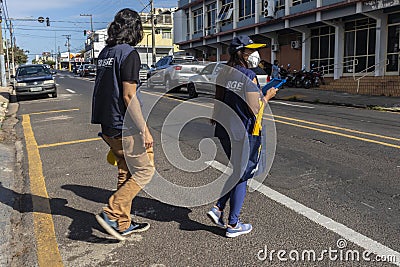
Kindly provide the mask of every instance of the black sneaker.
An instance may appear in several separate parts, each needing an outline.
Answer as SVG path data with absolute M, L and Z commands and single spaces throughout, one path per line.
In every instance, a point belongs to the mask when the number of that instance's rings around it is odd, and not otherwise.
M 149 229 L 150 228 L 150 224 L 148 223 L 140 223 L 132 221 L 132 222 L 129 228 L 121 233 L 122 236 L 127 236 L 132 234 L 135 233 L 143 232 Z

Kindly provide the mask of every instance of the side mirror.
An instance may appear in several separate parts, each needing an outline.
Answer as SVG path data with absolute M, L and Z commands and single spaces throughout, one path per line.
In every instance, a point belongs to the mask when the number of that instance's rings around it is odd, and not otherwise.
M 152 68 L 155 68 L 155 65 L 151 65 Z
M 52 70 L 51 73 L 53 75 L 57 73 L 56 71 Z
M 15 75 L 12 75 L 9 77 L 14 78 L 15 78 Z

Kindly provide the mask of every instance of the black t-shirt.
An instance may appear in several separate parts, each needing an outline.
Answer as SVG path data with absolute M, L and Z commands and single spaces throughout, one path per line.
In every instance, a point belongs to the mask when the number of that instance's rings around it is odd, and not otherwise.
M 127 57 L 123 62 L 121 65 L 121 71 L 120 69 L 121 77 L 121 81 L 133 81 L 137 83 L 138 84 L 140 83 L 139 74 L 140 67 L 141 65 L 141 61 L 138 52 L 134 49 Z
M 141 65 L 141 61 L 138 52 L 134 49 L 125 59 L 122 63 L 121 65 L 120 72 L 121 82 L 126 81 L 135 82 L 138 84 L 140 83 L 139 74 L 140 67 Z M 102 133 L 110 137 L 118 137 L 122 136 L 122 130 L 113 128 L 102 125 Z

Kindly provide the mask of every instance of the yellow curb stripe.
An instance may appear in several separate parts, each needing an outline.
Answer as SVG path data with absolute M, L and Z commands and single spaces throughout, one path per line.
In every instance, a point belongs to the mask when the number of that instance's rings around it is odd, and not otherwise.
M 95 138 L 86 139 L 70 141 L 55 143 L 51 144 L 47 144 L 39 145 L 38 148 L 46 148 L 59 146 L 75 144 L 89 142 L 101 140 L 103 140 L 99 137 Z
M 316 128 L 303 125 L 296 124 L 284 121 L 276 120 L 276 119 L 273 121 L 280 123 L 289 125 L 302 128 L 316 131 L 340 136 L 358 140 L 382 145 L 395 148 L 400 149 L 400 146 L 398 145 L 382 142 L 370 139 L 360 137 L 346 134 L 341 133 L 333 131 L 321 129 Z M 268 119 L 268 118 L 266 119 L 271 120 L 273 119 Z
M 42 168 L 42 164 L 38 148 L 31 125 L 30 119 L 30 115 L 22 115 L 22 124 L 25 138 L 27 154 L 28 158 L 30 185 L 32 197 L 34 230 L 37 243 L 37 251 L 38 263 L 40 267 L 49 266 L 63 266 L 62 259 L 58 248 L 51 211 L 50 204 Z
M 57 113 L 66 112 L 79 111 L 78 107 L 73 109 L 57 110 L 53 110 L 47 111 L 37 112 L 26 114 L 27 115 L 37 115 L 44 114 Z
M 347 128 L 323 124 L 310 121 L 281 116 L 277 115 L 274 115 L 275 118 L 279 118 L 308 124 L 318 126 L 334 129 L 339 130 L 355 133 L 364 135 L 376 137 L 380 138 L 385 139 L 396 141 L 400 141 L 400 139 L 398 138 L 392 137 L 376 134 L 360 131 Z

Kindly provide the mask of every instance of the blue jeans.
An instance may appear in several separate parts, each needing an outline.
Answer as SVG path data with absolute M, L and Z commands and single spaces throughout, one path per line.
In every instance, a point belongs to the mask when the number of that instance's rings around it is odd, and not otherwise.
M 230 191 L 218 200 L 216 205 L 220 210 L 224 210 L 224 209 L 229 198 L 230 200 L 230 210 L 228 220 L 229 225 L 234 225 L 238 222 L 240 213 L 246 194 L 247 181 L 242 181 L 240 180 Z M 229 139 L 220 139 L 221 144 L 226 154 L 229 159 L 231 158 L 231 143 Z

